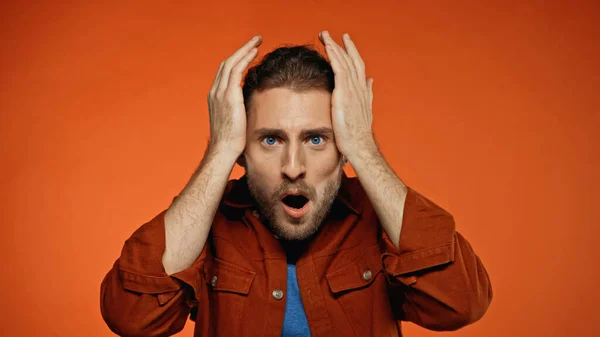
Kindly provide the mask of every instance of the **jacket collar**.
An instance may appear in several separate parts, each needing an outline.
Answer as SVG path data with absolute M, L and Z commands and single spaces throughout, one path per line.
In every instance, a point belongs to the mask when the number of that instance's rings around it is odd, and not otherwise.
M 255 206 L 255 202 L 249 190 L 247 182 L 247 176 L 245 175 L 236 180 L 230 180 L 226 188 L 223 198 L 223 204 L 234 208 L 243 209 L 251 208 Z M 349 178 L 343 171 L 341 185 L 338 193 L 336 199 L 350 211 L 358 215 L 362 213 L 362 200 L 358 196 L 355 189 L 357 184 L 356 178 Z

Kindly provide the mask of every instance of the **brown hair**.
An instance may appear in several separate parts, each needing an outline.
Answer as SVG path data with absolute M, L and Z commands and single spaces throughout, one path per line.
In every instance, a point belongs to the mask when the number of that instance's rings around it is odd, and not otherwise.
M 259 63 L 249 69 L 245 77 L 243 87 L 243 94 L 245 106 L 248 112 L 250 100 L 253 92 L 257 91 L 260 92 L 269 89 L 283 87 L 299 91 L 315 89 L 325 90 L 332 92 L 334 88 L 334 73 L 332 68 L 328 61 L 317 51 L 312 47 L 308 45 L 292 46 L 280 47 L 265 55 Z

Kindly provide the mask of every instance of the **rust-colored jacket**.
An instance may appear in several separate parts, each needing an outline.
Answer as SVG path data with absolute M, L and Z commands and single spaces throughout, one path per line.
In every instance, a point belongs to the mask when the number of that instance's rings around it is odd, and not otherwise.
M 299 288 L 312 337 L 385 336 L 401 336 L 401 320 L 407 320 L 432 330 L 454 330 L 478 320 L 486 311 L 493 296 L 487 272 L 467 241 L 456 231 L 453 216 L 410 188 L 406 199 L 399 249 L 395 247 L 381 226 L 372 206 L 358 180 L 344 175 L 341 189 L 320 231 L 296 264 Z M 229 182 L 214 221 L 204 250 L 191 267 L 170 276 L 166 274 L 162 264 L 162 255 L 165 248 L 164 211 L 140 228 L 126 241 L 120 257 L 101 284 L 101 311 L 104 319 L 112 331 L 123 336 L 168 336 L 181 330 L 189 317 L 196 321 L 195 336 L 280 336 L 284 318 L 287 265 L 285 253 L 280 243 L 256 215 L 246 182 L 244 177 Z

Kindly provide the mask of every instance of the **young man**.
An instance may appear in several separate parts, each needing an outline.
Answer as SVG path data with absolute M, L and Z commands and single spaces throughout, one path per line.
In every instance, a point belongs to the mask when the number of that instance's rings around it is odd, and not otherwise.
M 181 330 L 189 317 L 196 322 L 195 336 L 378 336 L 400 336 L 402 319 L 433 330 L 454 330 L 480 319 L 490 304 L 492 293 L 488 274 L 466 240 L 456 231 L 452 215 L 401 182 L 378 151 L 372 132 L 372 79 L 365 77 L 364 64 L 352 40 L 345 33 L 342 48 L 325 31 L 319 34 L 330 62 L 311 49 L 303 46 L 279 48 L 264 57 L 260 64 L 250 69 L 241 88 L 242 74 L 256 55 L 262 37 L 255 37 L 221 64 L 208 97 L 210 116 L 210 142 L 200 167 L 169 208 L 138 229 L 126 242 L 119 258 L 101 284 L 101 308 L 103 317 L 113 332 L 126 336 L 169 336 Z M 246 174 L 238 180 L 227 181 L 236 161 L 245 168 Z M 341 169 L 349 160 L 358 178 L 348 178 Z

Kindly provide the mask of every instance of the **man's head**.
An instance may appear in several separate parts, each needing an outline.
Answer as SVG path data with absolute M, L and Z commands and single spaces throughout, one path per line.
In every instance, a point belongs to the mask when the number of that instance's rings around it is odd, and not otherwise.
M 247 115 L 246 149 L 239 163 L 245 167 L 251 193 L 275 234 L 285 240 L 303 240 L 315 233 L 326 216 L 340 186 L 342 174 L 342 157 L 336 146 L 331 121 L 331 93 L 334 87 L 334 74 L 330 65 L 317 51 L 305 46 L 279 48 L 266 55 L 259 64 L 249 69 L 244 81 L 243 92 Z

